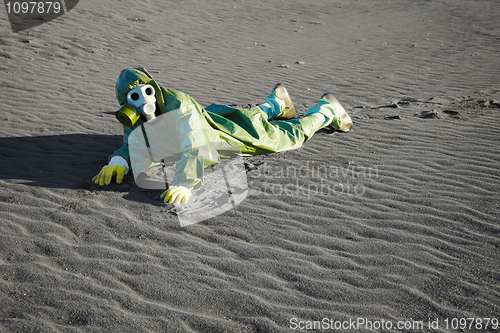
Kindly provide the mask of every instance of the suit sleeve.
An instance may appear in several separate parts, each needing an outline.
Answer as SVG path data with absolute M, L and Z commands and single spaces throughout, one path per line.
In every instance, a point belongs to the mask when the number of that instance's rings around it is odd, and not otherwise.
M 216 149 L 217 144 L 220 140 L 218 132 L 216 131 L 208 124 L 203 115 L 204 110 L 193 100 L 189 96 L 185 95 L 181 107 L 177 110 L 175 126 L 179 137 L 181 157 L 176 163 L 176 170 L 172 185 L 181 186 L 191 189 L 201 186 L 203 182 L 204 168 L 219 163 L 220 159 L 219 155 Z
M 118 149 L 109 157 L 108 162 L 112 160 L 114 157 L 119 156 L 123 158 L 126 162 L 128 164 L 127 167 L 127 174 L 131 169 L 131 165 L 129 149 L 128 141 L 130 134 L 132 131 L 132 129 L 128 127 L 124 126 L 123 146 Z

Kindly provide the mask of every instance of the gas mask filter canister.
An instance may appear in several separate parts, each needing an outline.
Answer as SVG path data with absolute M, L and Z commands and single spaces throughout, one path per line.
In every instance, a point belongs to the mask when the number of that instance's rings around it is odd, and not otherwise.
M 155 118 L 156 104 L 155 92 L 154 87 L 148 84 L 146 85 L 139 85 L 130 90 L 127 95 L 127 101 L 115 114 L 116 118 L 124 125 L 130 127 L 134 125 L 139 118 L 141 114 L 145 116 L 148 121 Z

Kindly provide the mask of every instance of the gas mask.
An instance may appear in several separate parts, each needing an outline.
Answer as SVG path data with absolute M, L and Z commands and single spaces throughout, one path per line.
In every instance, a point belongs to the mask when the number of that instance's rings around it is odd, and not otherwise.
M 135 87 L 129 91 L 126 97 L 127 101 L 115 114 L 116 118 L 124 125 L 128 127 L 133 126 L 140 117 L 141 114 L 146 117 L 147 121 L 151 120 L 155 118 L 156 102 L 154 86 L 141 84 Z

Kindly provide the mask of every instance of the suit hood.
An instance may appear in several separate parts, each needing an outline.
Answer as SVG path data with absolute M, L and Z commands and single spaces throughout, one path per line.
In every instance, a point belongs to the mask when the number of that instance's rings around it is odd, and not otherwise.
M 115 87 L 116 91 L 116 96 L 120 105 L 126 104 L 126 96 L 130 90 L 138 85 L 145 84 L 150 84 L 155 88 L 157 97 L 160 96 L 160 100 L 163 100 L 160 95 L 162 94 L 160 87 L 156 83 L 151 75 L 147 71 L 145 68 L 140 67 L 136 68 L 129 68 L 122 71 L 117 79 Z

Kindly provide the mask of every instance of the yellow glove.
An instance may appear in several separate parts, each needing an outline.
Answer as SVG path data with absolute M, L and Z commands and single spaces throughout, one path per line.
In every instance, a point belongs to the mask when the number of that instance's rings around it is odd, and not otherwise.
M 185 187 L 181 186 L 172 186 L 167 190 L 159 197 L 164 198 L 164 202 L 174 203 L 187 203 L 191 195 L 191 190 Z
M 116 165 L 105 165 L 97 175 L 93 177 L 92 181 L 100 185 L 105 185 L 103 184 L 109 185 L 114 174 L 115 176 L 116 173 L 116 183 L 120 184 L 122 182 L 124 175 L 127 170 L 127 168 L 122 166 Z

